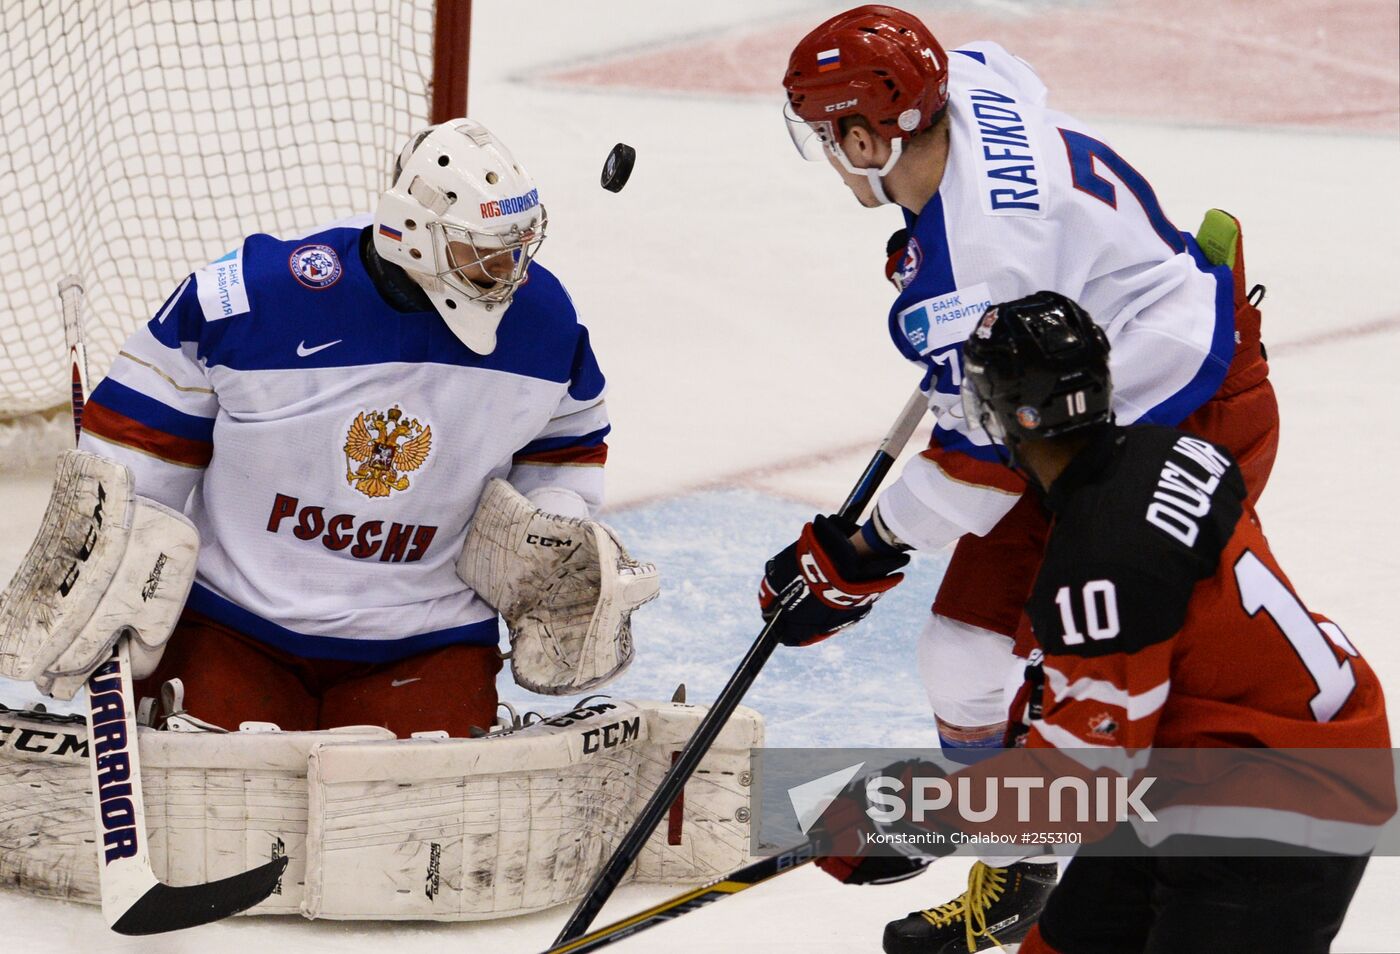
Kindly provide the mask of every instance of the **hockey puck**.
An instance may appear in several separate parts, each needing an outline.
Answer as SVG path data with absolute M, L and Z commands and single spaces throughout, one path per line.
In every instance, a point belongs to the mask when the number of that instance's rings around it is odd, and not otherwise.
M 604 189 L 614 192 L 620 192 L 628 181 L 635 162 L 636 152 L 634 148 L 624 143 L 617 143 L 608 155 L 601 173 L 601 184 Z

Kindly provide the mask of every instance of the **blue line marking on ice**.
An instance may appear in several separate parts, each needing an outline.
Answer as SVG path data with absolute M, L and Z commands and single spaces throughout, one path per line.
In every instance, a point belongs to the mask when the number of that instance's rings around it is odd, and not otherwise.
M 657 563 L 662 575 L 662 595 L 633 615 L 636 656 L 630 669 L 600 692 L 619 698 L 668 700 L 683 681 L 691 704 L 709 704 L 723 687 L 762 627 L 756 594 L 763 563 L 793 539 L 813 513 L 807 505 L 752 491 L 716 491 L 689 495 L 605 515 L 635 557 Z M 929 555 L 915 554 L 903 583 L 884 597 L 862 623 L 812 647 L 779 647 L 743 702 L 765 716 L 768 746 L 833 746 L 936 747 L 938 733 L 914 664 L 917 640 L 948 559 L 947 552 Z M 541 698 L 515 686 L 506 670 L 501 679 L 501 696 L 523 711 L 558 712 L 575 700 Z

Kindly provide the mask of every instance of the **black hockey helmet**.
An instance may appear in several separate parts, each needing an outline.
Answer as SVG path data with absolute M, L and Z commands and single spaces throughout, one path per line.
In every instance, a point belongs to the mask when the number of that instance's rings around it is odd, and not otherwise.
M 1042 290 L 1029 296 L 987 308 L 964 347 L 963 405 L 970 425 L 981 427 L 1010 449 L 1020 442 L 1057 436 L 1111 420 L 1111 380 L 1109 368 L 1109 345 L 1105 333 L 1078 304 L 1063 295 Z

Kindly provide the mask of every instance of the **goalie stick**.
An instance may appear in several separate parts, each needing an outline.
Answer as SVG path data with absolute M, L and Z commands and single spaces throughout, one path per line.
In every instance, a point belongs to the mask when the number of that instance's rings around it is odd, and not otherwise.
M 718 697 L 606 864 L 599 870 L 555 942 L 556 948 L 581 938 L 631 866 L 659 822 L 667 812 L 778 645 L 775 629 L 785 610 L 806 596 L 801 580 L 797 580 L 780 595 L 777 613 L 768 621 Z M 927 410 L 927 396 L 916 387 L 839 511 L 841 516 L 854 521 L 859 518 Z
M 127 636 L 123 634 L 112 657 L 94 672 L 87 684 L 88 698 L 89 760 L 96 822 L 98 861 L 103 915 L 114 932 L 127 935 L 146 935 L 188 928 L 228 917 L 261 902 L 276 889 L 289 859 L 285 855 L 259 867 L 218 881 L 179 887 L 158 882 L 151 868 L 141 784 Z
M 158 881 L 151 868 L 141 780 L 127 634 L 120 634 L 111 657 L 88 678 L 88 752 L 94 812 L 101 898 L 104 917 L 113 931 L 126 935 L 146 935 L 182 929 L 219 920 L 258 904 L 276 890 L 289 859 L 284 856 L 251 870 L 213 882 L 175 888 Z M 80 433 L 82 415 L 87 396 L 87 370 L 80 309 L 83 290 L 76 277 L 62 280 L 59 290 L 69 351 L 75 437 Z
M 71 384 L 71 402 L 75 436 L 75 441 L 80 436 L 83 413 L 89 388 L 87 360 L 84 335 L 81 322 L 80 305 L 84 292 L 79 278 L 70 275 L 62 279 L 58 286 L 69 353 L 69 365 Z

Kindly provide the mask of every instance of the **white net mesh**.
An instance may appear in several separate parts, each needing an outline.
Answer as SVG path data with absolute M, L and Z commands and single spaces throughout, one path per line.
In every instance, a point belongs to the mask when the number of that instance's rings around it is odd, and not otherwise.
M 78 274 L 86 291 L 83 310 L 92 383 L 101 380 L 125 337 L 153 312 L 189 271 L 227 252 L 244 235 L 258 231 L 287 234 L 372 208 L 402 140 L 428 120 L 434 0 L 79 0 L 70 4 L 19 1 L 0 5 L 4 39 L 0 51 L 0 216 L 0 418 L 11 418 L 68 403 L 68 370 L 57 283 L 65 274 Z

